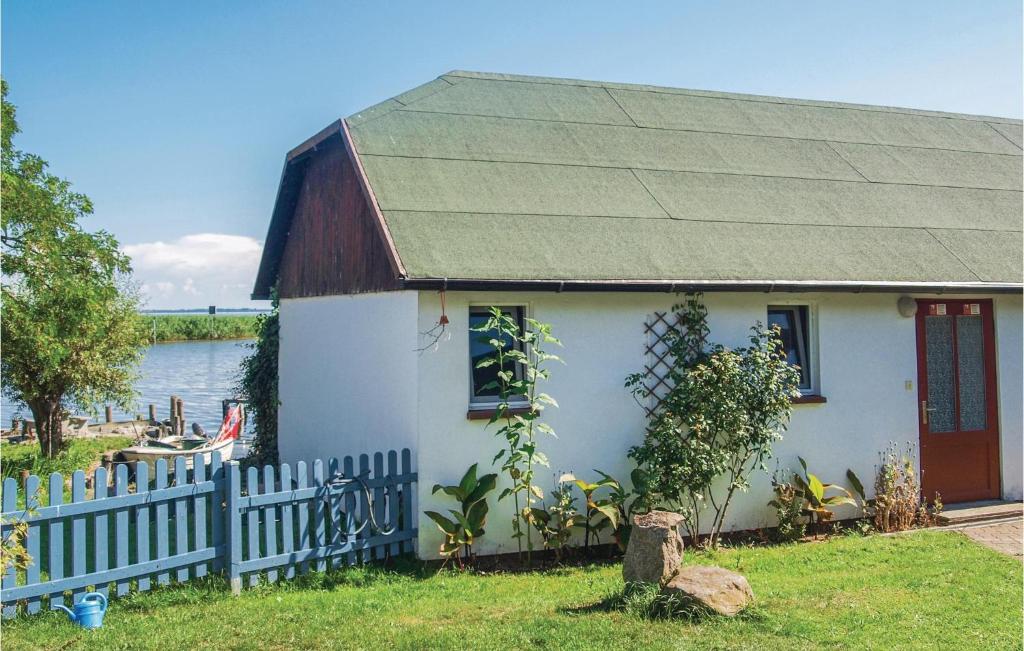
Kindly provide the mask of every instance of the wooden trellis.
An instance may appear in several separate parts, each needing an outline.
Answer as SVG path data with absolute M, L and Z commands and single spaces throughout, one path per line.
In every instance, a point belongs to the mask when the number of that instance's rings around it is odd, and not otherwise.
M 647 342 L 645 348 L 644 378 L 643 383 L 648 395 L 647 403 L 642 405 L 648 418 L 659 409 L 672 387 L 669 376 L 674 360 L 671 354 L 669 340 L 671 334 L 681 332 L 683 318 L 678 312 L 655 312 L 648 316 L 644 326 Z M 696 354 L 700 350 L 692 350 L 690 352 Z
M 668 335 L 674 331 L 678 332 L 681 317 L 675 312 L 655 312 L 648 317 L 644 327 L 647 339 L 646 348 L 645 375 L 643 383 L 648 395 L 647 404 L 642 405 L 648 418 L 656 412 L 672 387 L 667 379 L 673 362 L 667 340 Z

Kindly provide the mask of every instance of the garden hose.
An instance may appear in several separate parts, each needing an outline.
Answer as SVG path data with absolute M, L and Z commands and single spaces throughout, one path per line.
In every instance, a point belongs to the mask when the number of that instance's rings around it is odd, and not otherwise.
M 356 482 L 361 486 L 368 509 L 368 517 L 353 531 L 346 531 L 346 536 L 350 538 L 355 536 L 362 532 L 369 523 L 372 531 L 385 536 L 393 534 L 397 529 L 394 524 L 386 528 L 380 526 L 375 517 L 374 501 L 367 483 L 361 476 L 345 477 L 343 473 L 338 471 L 324 484 L 329 487 L 337 487 Z M 326 507 L 330 510 L 330 492 L 324 494 L 323 499 Z M 385 496 L 389 496 L 393 488 L 389 487 L 385 489 Z

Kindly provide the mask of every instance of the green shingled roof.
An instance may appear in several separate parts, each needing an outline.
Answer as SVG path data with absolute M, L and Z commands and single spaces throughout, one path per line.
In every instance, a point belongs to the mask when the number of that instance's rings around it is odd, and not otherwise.
M 495 280 L 808 281 L 1017 284 L 1022 282 L 1022 124 L 1019 120 L 928 111 L 547 78 L 453 72 L 346 119 L 355 147 L 408 277 Z M 507 264 L 495 264 L 494 242 L 512 233 L 528 236 L 529 246 L 507 252 Z

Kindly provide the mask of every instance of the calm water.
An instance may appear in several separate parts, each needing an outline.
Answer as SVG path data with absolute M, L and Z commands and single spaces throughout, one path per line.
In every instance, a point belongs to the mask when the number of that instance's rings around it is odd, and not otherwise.
M 216 432 L 221 422 L 221 400 L 234 396 L 239 373 L 240 360 L 248 353 L 248 340 L 161 343 L 149 346 L 140 368 L 141 376 L 136 386 L 140 396 L 136 409 L 129 413 L 118 413 L 115 408 L 115 420 L 130 418 L 137 414 L 147 414 L 147 404 L 156 404 L 158 418 L 163 419 L 169 417 L 169 398 L 172 394 L 180 396 L 184 402 L 186 421 L 200 423 L 208 433 Z M 11 417 L 18 415 L 18 406 L 5 398 L 0 409 L 0 422 L 9 427 Z M 31 412 L 22 406 L 20 414 L 31 419 Z M 99 418 L 102 418 L 102 405 L 99 409 Z

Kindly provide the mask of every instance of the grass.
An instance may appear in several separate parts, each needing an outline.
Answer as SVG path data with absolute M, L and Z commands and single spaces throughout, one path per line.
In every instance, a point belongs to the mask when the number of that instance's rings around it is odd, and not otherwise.
M 65 476 L 65 500 L 70 499 L 70 489 L 67 481 L 75 470 L 92 468 L 99 461 L 104 452 L 121 449 L 132 444 L 133 439 L 126 437 L 101 437 L 93 439 L 70 439 L 67 448 L 52 459 L 44 457 L 37 442 L 16 444 L 6 443 L 0 444 L 0 475 L 4 478 L 16 478 L 19 482 L 19 504 L 23 504 L 23 499 L 20 475 L 24 469 L 40 477 L 40 504 L 46 504 L 48 497 L 48 476 L 55 471 Z
M 4 477 L 18 477 L 23 469 L 44 478 L 54 471 L 68 476 L 78 469 L 87 468 L 99 461 L 104 452 L 121 449 L 131 444 L 133 439 L 129 437 L 99 437 L 94 439 L 75 438 L 70 440 L 66 448 L 55 457 L 51 459 L 44 457 L 37 442 L 18 444 L 3 443 L 0 447 L 0 473 Z
M 202 315 L 158 315 L 154 316 L 141 315 L 151 342 L 165 342 L 201 340 L 218 340 L 252 338 L 256 336 L 257 315 L 212 316 Z
M 688 562 L 713 563 L 746 574 L 756 595 L 755 606 L 737 618 L 651 619 L 648 606 L 622 594 L 621 564 L 572 567 L 531 573 L 479 575 L 434 572 L 414 563 L 397 569 L 363 568 L 309 575 L 291 583 L 246 590 L 240 598 L 231 597 L 221 579 L 210 579 L 112 601 L 103 630 L 86 632 L 70 624 L 62 613 L 49 613 L 4 623 L 4 651 L 44 648 L 232 648 L 243 649 L 346 648 L 438 648 L 667 649 L 770 649 L 915 648 L 998 649 L 1021 648 L 1022 563 L 979 546 L 957 533 L 923 532 L 904 536 L 842 537 L 823 543 L 726 550 L 713 555 L 687 555 Z

